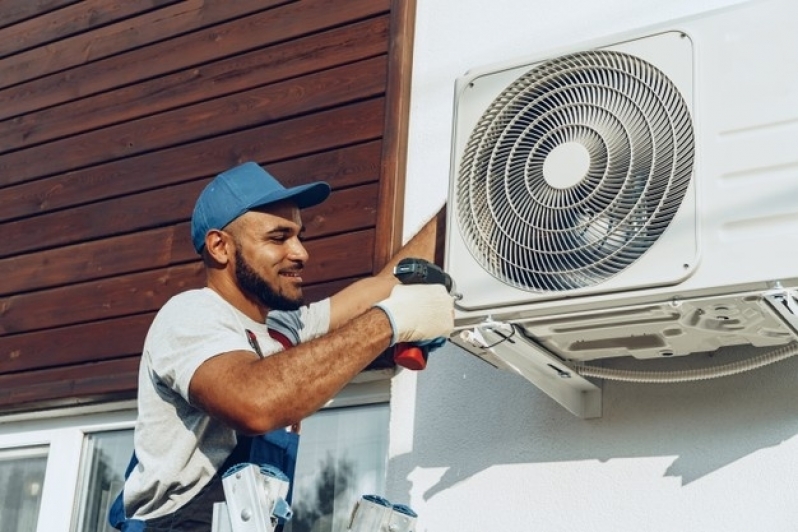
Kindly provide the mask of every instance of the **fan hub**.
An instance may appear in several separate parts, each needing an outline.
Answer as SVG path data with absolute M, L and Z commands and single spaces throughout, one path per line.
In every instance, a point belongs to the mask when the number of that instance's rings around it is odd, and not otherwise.
M 546 157 L 543 164 L 543 175 L 546 182 L 554 188 L 564 190 L 576 185 L 586 177 L 590 166 L 590 156 L 587 149 L 579 142 L 565 142 L 555 147 Z

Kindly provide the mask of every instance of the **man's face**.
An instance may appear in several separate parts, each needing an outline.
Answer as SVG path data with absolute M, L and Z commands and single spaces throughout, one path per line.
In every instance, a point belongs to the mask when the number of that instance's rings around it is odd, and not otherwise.
M 298 237 L 302 229 L 299 209 L 291 203 L 286 202 L 269 207 L 267 211 L 249 212 L 235 221 L 231 231 L 236 245 L 235 258 L 235 277 L 239 288 L 243 293 L 271 310 L 295 310 L 303 304 L 302 283 L 301 273 L 308 258 L 307 252 Z

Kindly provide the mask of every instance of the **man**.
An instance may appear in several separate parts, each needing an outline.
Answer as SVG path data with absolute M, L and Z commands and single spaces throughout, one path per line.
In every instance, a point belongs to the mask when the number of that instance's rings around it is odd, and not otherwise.
M 393 264 L 405 256 L 431 257 L 435 237 L 430 223 L 410 241 L 380 274 L 357 282 L 328 299 L 305 307 L 302 300 L 302 272 L 309 255 L 299 239 L 303 228 L 299 210 L 323 202 L 331 192 L 327 183 L 315 183 L 287 189 L 256 163 L 246 163 L 218 175 L 199 195 L 192 217 L 192 240 L 206 268 L 207 287 L 174 296 L 157 314 L 145 340 L 139 376 L 139 416 L 135 427 L 134 446 L 138 462 L 131 470 L 123 491 L 128 530 L 210 530 L 213 503 L 223 499 L 220 476 L 234 462 L 247 460 L 246 435 L 276 434 L 318 410 L 383 351 L 395 343 L 427 340 L 449 335 L 453 326 L 453 300 L 440 285 L 400 285 L 391 273 Z M 288 337 L 287 349 L 271 335 Z

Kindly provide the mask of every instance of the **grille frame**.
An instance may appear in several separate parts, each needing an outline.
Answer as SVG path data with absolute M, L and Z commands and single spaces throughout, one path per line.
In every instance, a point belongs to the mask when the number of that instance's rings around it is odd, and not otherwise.
M 620 51 L 590 50 L 553 58 L 527 70 L 494 98 L 469 135 L 457 171 L 455 189 L 458 222 L 467 249 L 484 270 L 505 284 L 529 292 L 546 293 L 576 290 L 600 285 L 632 265 L 662 236 L 677 212 L 692 179 L 695 138 L 689 108 L 678 88 L 662 71 L 642 58 Z M 561 189 L 548 184 L 542 170 L 547 154 L 565 142 L 577 142 L 589 153 L 590 162 L 586 176 L 573 186 Z

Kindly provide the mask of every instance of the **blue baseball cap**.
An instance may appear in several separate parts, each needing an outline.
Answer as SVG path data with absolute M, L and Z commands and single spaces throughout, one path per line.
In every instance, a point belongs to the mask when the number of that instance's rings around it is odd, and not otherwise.
M 285 200 L 292 200 L 300 209 L 316 205 L 324 201 L 330 194 L 330 186 L 325 182 L 317 182 L 286 188 L 274 178 L 271 174 L 254 162 L 246 162 L 217 175 L 203 190 L 196 202 L 191 221 L 191 231 L 194 248 L 199 254 L 205 245 L 205 235 L 212 229 L 222 229 L 245 212 Z

